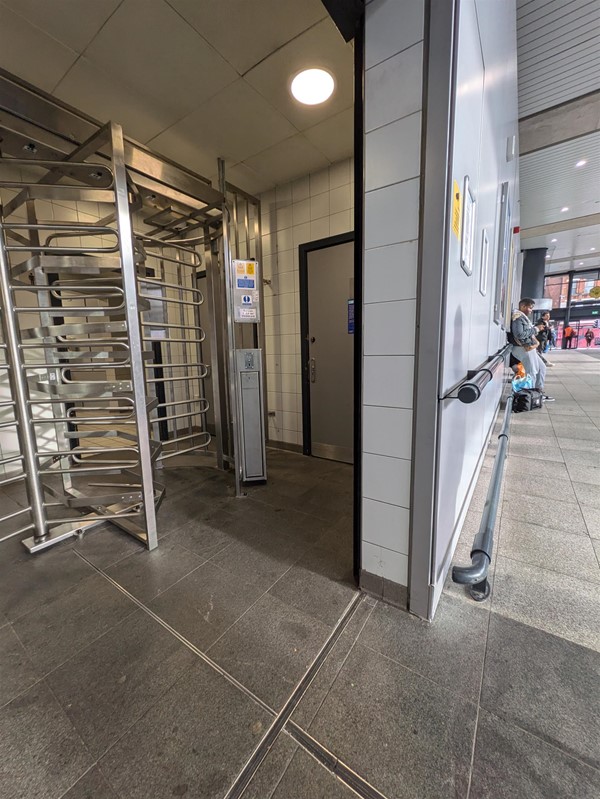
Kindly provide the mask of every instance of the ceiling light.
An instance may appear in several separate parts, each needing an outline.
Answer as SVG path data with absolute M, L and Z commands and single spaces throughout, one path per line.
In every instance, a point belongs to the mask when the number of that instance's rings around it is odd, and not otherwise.
M 555 243 L 557 242 L 557 238 L 556 240 L 555 238 L 551 240 L 551 243 Z
M 569 211 L 569 207 L 565 206 L 561 208 L 561 212 L 564 212 L 562 213 Z
M 590 250 L 592 252 L 596 250 L 596 248 L 595 247 L 591 247 Z
M 304 104 L 309 105 L 315 105 L 323 103 L 333 94 L 335 83 L 333 76 L 325 70 L 313 68 L 304 70 L 296 75 L 291 83 L 290 90 L 295 99 Z
M 584 262 L 579 262 L 579 265 L 584 265 Z
M 582 167 L 587 164 L 587 160 L 583 159 L 581 160 L 580 160 L 574 165 L 577 167 Z
M 548 254 L 546 254 L 545 258 L 548 259 L 550 258 L 550 255 Z

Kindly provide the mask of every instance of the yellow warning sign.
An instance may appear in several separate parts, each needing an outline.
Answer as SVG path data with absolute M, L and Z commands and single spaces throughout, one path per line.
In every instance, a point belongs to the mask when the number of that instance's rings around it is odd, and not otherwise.
M 458 183 L 454 179 L 453 184 L 452 213 L 452 230 L 455 236 L 460 240 L 460 234 L 462 210 L 462 199 Z
M 248 262 L 246 265 L 246 274 L 249 276 L 253 276 L 255 273 L 255 266 L 254 262 Z

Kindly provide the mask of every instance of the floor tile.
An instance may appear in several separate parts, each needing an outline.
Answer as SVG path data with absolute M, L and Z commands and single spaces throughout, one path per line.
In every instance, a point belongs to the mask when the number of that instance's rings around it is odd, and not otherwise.
M 500 614 L 593 649 L 600 650 L 600 592 L 597 584 L 581 580 L 505 558 L 499 555 L 495 577 L 495 585 L 492 597 L 492 609 Z
M 584 439 L 579 439 L 563 437 L 559 437 L 557 440 L 560 447 L 564 454 L 571 452 L 591 452 L 595 453 L 598 452 L 599 446 L 597 441 L 587 441 Z
M 577 500 L 569 478 L 567 477 L 562 479 L 558 478 L 538 477 L 534 469 L 531 474 L 508 472 L 504 478 L 504 482 L 505 490 L 511 494 L 520 494 L 551 499 L 559 498 L 564 501 L 577 502 Z
M 266 591 L 300 558 L 307 548 L 305 544 L 294 540 L 285 535 L 267 534 L 251 537 L 246 541 L 235 544 L 212 558 L 212 562 L 230 572 L 253 582 L 262 589 Z
M 269 714 L 203 662 L 197 660 L 193 668 L 162 697 L 138 722 L 128 735 L 111 749 L 99 763 L 101 771 L 117 795 L 129 799 L 170 799 L 187 796 L 205 799 L 221 799 L 247 760 L 272 720 Z
M 107 574 L 140 601 L 147 602 L 168 589 L 172 585 L 202 564 L 206 559 L 185 549 L 169 538 L 159 544 L 158 548 L 152 551 L 143 551 L 130 556 L 120 561 L 115 565 L 106 570 Z
M 533 443 L 525 438 L 521 439 L 518 435 L 511 436 L 509 447 L 509 457 L 516 455 L 529 458 L 533 460 L 541 460 L 560 463 L 564 462 L 564 456 L 557 444 L 548 443 L 547 439 L 544 440 L 540 439 Z
M 338 677 L 310 728 L 310 734 L 387 796 L 397 799 L 438 799 L 442 796 L 466 796 L 477 709 L 462 698 L 409 671 L 398 664 L 357 643 L 352 650 Z
M 526 456 L 521 456 L 511 453 L 510 457 L 507 459 L 505 473 L 510 475 L 515 474 L 535 475 L 539 479 L 569 479 L 568 472 L 564 463 L 552 462 L 545 462 L 544 460 L 530 458 Z
M 582 439 L 588 441 L 596 441 L 600 443 L 600 431 L 591 424 L 582 424 L 580 420 L 566 421 L 561 419 L 553 418 L 553 425 L 554 431 L 557 438 L 567 438 Z
M 600 572 L 593 557 L 594 552 L 591 541 L 587 537 L 532 524 L 525 524 L 517 520 L 506 518 L 501 521 L 501 532 L 498 548 L 499 553 L 508 558 L 584 580 L 600 581 Z
M 108 784 L 97 767 L 95 767 L 88 772 L 64 795 L 63 799 L 117 799 L 117 795 L 113 791 Z
M 594 470 L 600 470 L 600 445 L 598 445 L 595 450 L 588 450 L 580 449 L 579 451 L 567 450 L 563 450 L 563 452 L 568 470 L 570 466 L 590 468 L 593 474 L 597 474 Z
M 272 795 L 272 799 L 355 799 L 356 794 L 330 771 L 320 764 L 303 749 L 298 749 Z
M 286 733 L 282 731 L 279 735 L 242 795 L 242 799 L 271 799 L 282 777 L 298 748 L 296 742 Z
M 144 545 L 132 536 L 112 524 L 107 523 L 86 532 L 75 542 L 74 549 L 82 555 L 91 563 L 99 569 L 105 569 L 127 556 L 145 550 Z
M 168 535 L 191 521 L 201 521 L 209 515 L 211 511 L 210 501 L 199 494 L 192 494 L 188 488 L 185 492 L 169 493 L 162 502 L 157 514 L 157 523 L 160 536 Z
M 313 546 L 299 561 L 276 582 L 269 592 L 288 604 L 330 626 L 334 626 L 357 591 L 353 575 L 352 554 L 351 549 L 345 554 Z
M 204 564 L 149 603 L 149 608 L 196 646 L 204 651 L 222 635 L 263 593 L 261 589 L 237 576 L 225 571 L 209 562 Z
M 197 520 L 189 522 L 181 527 L 170 536 L 170 540 L 204 558 L 210 558 L 217 554 L 237 540 L 217 525 L 217 520 L 209 516 L 206 521 Z
M 371 648 L 429 679 L 473 702 L 478 702 L 484 658 L 488 621 L 487 615 L 481 614 L 478 608 L 468 605 L 451 596 L 444 596 L 439 604 L 434 622 L 430 623 L 421 620 L 404 611 L 379 603 L 371 615 L 358 640 L 362 644 Z
M 566 640 L 493 613 L 491 617 L 481 701 L 482 707 L 587 763 L 597 768 L 600 763 L 600 693 L 597 689 L 600 679 L 600 654 Z
M 581 504 L 600 509 L 600 486 L 598 486 L 586 483 L 580 483 L 573 481 L 572 485 L 578 500 Z
M 308 688 L 292 715 L 292 720 L 297 724 L 307 730 L 329 692 L 367 620 L 377 605 L 377 601 L 365 595 L 355 610 L 352 616 Z
M 587 528 L 578 504 L 555 499 L 536 497 L 519 493 L 514 493 L 507 488 L 501 510 L 501 517 L 519 520 L 524 524 L 530 524 L 546 525 L 557 530 L 564 530 L 573 534 L 587 535 Z
M 80 581 L 94 574 L 93 569 L 74 553 L 71 548 L 58 547 L 30 556 L 25 560 L 16 564 L 3 564 L 0 570 L 0 609 L 10 620 L 14 620 L 49 601 Z
M 571 459 L 567 464 L 567 467 L 571 480 L 575 482 L 584 483 L 600 487 L 600 468 L 589 465 L 585 465 L 579 462 L 575 462 Z
M 197 658 L 174 637 L 142 611 L 138 611 L 45 678 L 77 730 L 94 756 L 99 757 L 166 691 L 177 681 Z
M 2 796 L 8 799 L 59 799 L 93 763 L 92 757 L 47 686 L 41 681 L 0 710 L 0 771 Z
M 595 538 L 600 538 L 600 509 L 582 504 L 580 506 L 590 537 Z
M 226 634 L 209 649 L 209 656 L 274 709 L 279 709 L 290 695 L 325 641 L 329 632 L 328 627 L 272 596 L 264 595 Z
M 100 575 L 94 574 L 15 622 L 14 628 L 40 674 L 46 674 L 102 635 L 128 615 L 136 610 L 136 605 Z
M 6 704 L 18 695 L 30 688 L 39 678 L 39 674 L 22 644 L 10 625 L 6 625 L 0 631 L 0 707 Z
M 532 735 L 480 709 L 470 794 L 473 799 L 574 799 L 594 799 L 600 795 L 600 773 Z

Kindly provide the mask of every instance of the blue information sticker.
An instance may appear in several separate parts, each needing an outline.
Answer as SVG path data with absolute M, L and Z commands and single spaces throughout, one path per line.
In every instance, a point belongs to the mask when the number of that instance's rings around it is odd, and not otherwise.
M 237 289 L 255 289 L 255 278 L 242 277 L 237 279 Z
M 354 304 L 354 299 L 349 299 L 347 302 L 347 318 L 348 334 L 354 334 L 355 330 Z

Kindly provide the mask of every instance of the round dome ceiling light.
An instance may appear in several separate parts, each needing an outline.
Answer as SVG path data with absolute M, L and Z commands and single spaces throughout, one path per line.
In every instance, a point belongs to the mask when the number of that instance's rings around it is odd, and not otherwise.
M 335 82 L 333 77 L 327 70 L 316 68 L 304 70 L 297 74 L 292 80 L 290 88 L 293 97 L 299 102 L 306 105 L 317 105 L 322 103 L 329 99 L 333 92 L 335 87 Z

